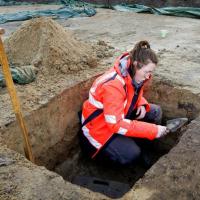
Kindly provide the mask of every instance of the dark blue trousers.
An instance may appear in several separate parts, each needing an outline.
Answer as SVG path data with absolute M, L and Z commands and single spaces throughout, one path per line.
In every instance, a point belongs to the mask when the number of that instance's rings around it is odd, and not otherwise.
M 109 162 L 113 164 L 127 165 L 136 162 L 137 160 L 140 156 L 143 149 L 147 147 L 151 141 L 150 141 L 146 139 L 142 139 L 124 136 L 119 134 L 114 134 L 111 138 L 100 151 L 97 155 L 96 159 L 106 163 Z M 161 123 L 162 115 L 162 111 L 160 107 L 160 106 L 154 104 L 150 104 L 150 112 L 147 113 L 142 121 L 150 122 L 151 123 L 159 124 Z M 80 143 L 81 141 L 81 146 L 83 150 L 86 154 L 90 156 L 94 149 L 94 147 L 88 142 L 86 138 L 81 138 Z M 135 116 L 134 111 L 131 117 L 134 120 Z

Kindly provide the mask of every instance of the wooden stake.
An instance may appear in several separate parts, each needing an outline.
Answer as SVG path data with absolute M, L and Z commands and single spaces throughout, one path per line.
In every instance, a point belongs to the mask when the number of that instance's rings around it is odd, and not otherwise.
M 20 109 L 20 105 L 15 88 L 12 77 L 8 62 L 1 37 L 1 35 L 5 33 L 5 30 L 1 28 L 0 29 L 0 60 L 2 67 L 3 73 L 5 78 L 6 84 L 10 97 L 15 115 L 21 129 L 24 141 L 24 147 L 25 155 L 30 161 L 34 163 L 34 160 L 30 143 L 28 135 L 27 129 L 24 122 Z

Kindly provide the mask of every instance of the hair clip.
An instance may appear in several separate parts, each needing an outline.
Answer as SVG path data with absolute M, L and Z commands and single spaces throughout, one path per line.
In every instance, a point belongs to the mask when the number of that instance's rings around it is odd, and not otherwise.
M 142 48 L 147 49 L 148 47 L 146 44 L 142 46 Z

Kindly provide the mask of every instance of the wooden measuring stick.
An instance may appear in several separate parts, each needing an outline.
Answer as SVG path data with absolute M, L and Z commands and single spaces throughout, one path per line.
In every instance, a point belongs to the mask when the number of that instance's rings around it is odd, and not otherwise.
M 30 143 L 28 135 L 27 129 L 24 122 L 20 109 L 20 105 L 15 88 L 10 70 L 6 54 L 4 48 L 3 43 L 1 37 L 1 35 L 5 33 L 5 30 L 1 28 L 0 29 L 0 62 L 2 65 L 2 70 L 5 78 L 6 84 L 10 97 L 14 111 L 16 117 L 22 132 L 23 137 L 24 141 L 24 148 L 25 154 L 27 158 L 28 159 L 34 163 L 34 160 Z

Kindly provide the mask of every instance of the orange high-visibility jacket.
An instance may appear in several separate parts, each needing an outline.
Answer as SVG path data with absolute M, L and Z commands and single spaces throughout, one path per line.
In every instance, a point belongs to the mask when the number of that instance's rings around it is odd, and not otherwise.
M 82 112 L 82 130 L 84 135 L 89 141 L 97 150 L 93 156 L 94 157 L 97 153 L 112 136 L 114 134 L 120 134 L 131 137 L 145 138 L 151 140 L 155 139 L 158 130 L 156 125 L 154 124 L 144 122 L 135 120 L 130 120 L 125 118 L 130 107 L 135 93 L 134 88 L 132 84 L 132 79 L 128 73 L 128 69 L 130 65 L 130 61 L 129 54 L 125 53 L 120 57 L 116 60 L 114 67 L 96 79 L 90 89 L 89 94 L 89 98 L 84 102 Z M 147 112 L 150 110 L 150 106 L 146 100 L 143 96 L 143 85 L 139 92 L 137 100 L 133 108 L 134 109 L 144 104 Z M 98 116 L 94 117 L 89 122 L 84 125 L 84 121 L 96 110 L 100 110 L 102 111 Z

